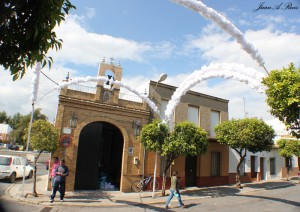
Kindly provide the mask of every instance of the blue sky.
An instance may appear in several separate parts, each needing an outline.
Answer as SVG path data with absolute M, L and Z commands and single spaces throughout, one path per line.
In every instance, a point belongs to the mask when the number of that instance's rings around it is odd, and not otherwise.
M 112 56 L 116 64 L 120 61 L 123 68 L 123 81 L 142 92 L 147 88 L 148 80 L 157 80 L 161 73 L 167 73 L 168 77 L 165 83 L 176 86 L 194 71 L 212 63 L 240 63 L 264 73 L 263 69 L 250 57 L 230 35 L 222 30 L 212 21 L 189 9 L 170 0 L 98 0 L 72 0 L 71 2 L 77 7 L 56 30 L 57 36 L 64 41 L 62 50 L 58 52 L 52 51 L 48 53 L 54 58 L 52 69 L 44 68 L 44 72 L 57 82 L 61 82 L 69 71 L 72 78 L 97 75 L 98 66 L 104 56 L 109 63 Z M 280 1 L 268 0 L 262 1 L 256 0 L 249 1 L 229 0 L 202 0 L 204 4 L 222 14 L 242 32 L 247 40 L 255 46 L 265 61 L 265 66 L 268 70 L 285 68 L 291 61 L 300 68 L 300 0 L 292 0 Z M 196 91 L 229 100 L 229 118 L 243 118 L 246 111 L 248 117 L 255 116 L 266 120 L 272 118 L 268 111 L 264 94 L 260 94 L 243 83 L 236 80 L 211 79 L 200 83 L 192 89 Z M 5 111 L 10 115 L 17 113 L 28 114 L 31 110 L 30 96 L 31 90 L 32 70 L 28 70 L 25 77 L 17 82 L 12 82 L 10 75 L 0 67 L 0 76 L 3 82 L 0 86 L 1 91 L 0 110 Z M 58 91 L 53 91 L 35 104 L 53 121 L 56 114 Z M 55 85 L 42 75 L 40 81 L 39 97 L 53 89 Z M 265 8 L 255 11 L 262 2 Z M 265 9 L 269 7 L 275 8 L 280 5 L 280 9 Z M 290 9 L 285 9 L 288 4 Z

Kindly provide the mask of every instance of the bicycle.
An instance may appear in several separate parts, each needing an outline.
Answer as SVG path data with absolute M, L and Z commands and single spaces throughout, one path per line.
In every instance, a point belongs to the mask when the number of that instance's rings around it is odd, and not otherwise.
M 131 187 L 132 191 L 136 192 L 140 192 L 145 190 L 145 189 L 151 180 L 150 187 L 152 191 L 153 189 L 153 179 L 152 181 L 153 177 L 151 176 L 149 176 L 139 181 L 138 180 L 133 182 L 132 181 Z M 159 183 L 156 179 L 155 184 L 155 191 L 158 191 L 159 189 Z

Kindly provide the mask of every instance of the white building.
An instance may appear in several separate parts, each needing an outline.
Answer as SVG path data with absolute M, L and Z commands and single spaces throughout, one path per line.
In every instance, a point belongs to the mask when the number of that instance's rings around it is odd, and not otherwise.
M 0 124 L 0 138 L 1 142 L 9 143 L 10 141 L 10 135 L 9 135 L 12 130 L 12 128 L 7 124 Z
M 241 178 L 241 183 L 259 181 L 263 180 L 268 181 L 270 180 L 281 179 L 285 177 L 287 172 L 286 166 L 286 162 L 285 158 L 279 155 L 278 150 L 276 146 L 269 152 L 259 152 L 254 154 L 250 152 L 247 152 L 244 164 L 242 166 L 241 170 L 244 174 Z M 235 182 L 236 169 L 239 161 L 239 154 L 234 150 L 230 148 L 229 153 L 229 183 L 231 184 Z M 282 136 L 288 134 L 283 123 L 276 119 L 271 120 L 265 121 L 268 125 L 272 126 L 275 131 L 276 136 L 275 138 L 275 142 Z M 289 175 L 292 176 L 298 174 L 298 157 L 294 156 L 293 155 L 292 162 L 293 167 L 290 171 Z

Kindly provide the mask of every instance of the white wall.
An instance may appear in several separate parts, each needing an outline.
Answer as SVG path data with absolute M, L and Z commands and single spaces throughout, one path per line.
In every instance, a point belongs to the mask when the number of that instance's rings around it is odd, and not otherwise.
M 263 157 L 265 158 L 264 163 L 264 170 L 265 180 L 281 179 L 281 168 L 286 166 L 285 165 L 285 159 L 278 154 L 278 149 L 274 149 L 269 152 L 260 152 L 255 154 L 248 152 L 247 153 L 246 159 L 245 172 L 250 173 L 251 171 L 251 156 L 257 156 L 256 161 L 256 172 L 259 172 L 260 168 L 260 158 Z M 229 173 L 236 173 L 236 168 L 239 161 L 239 156 L 236 152 L 236 151 L 230 148 L 229 149 Z M 275 164 L 276 168 L 275 173 L 274 175 L 270 175 L 270 158 L 275 158 Z M 293 167 L 297 167 L 298 166 L 298 162 L 297 157 L 293 157 Z

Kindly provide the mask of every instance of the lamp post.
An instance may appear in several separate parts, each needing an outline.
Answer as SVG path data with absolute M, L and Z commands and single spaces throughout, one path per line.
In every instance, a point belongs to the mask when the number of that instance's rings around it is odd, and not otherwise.
M 156 149 L 155 158 L 154 173 L 153 181 L 153 185 L 152 198 L 154 198 L 155 194 L 156 179 L 156 175 L 157 163 L 158 152 Z M 155 90 L 158 84 L 158 83 L 163 81 L 167 78 L 167 74 L 161 74 L 159 79 L 156 84 L 152 93 L 150 97 L 150 100 L 152 100 Z M 150 113 L 151 116 L 152 112 L 152 110 Z
M 32 112 L 31 112 L 29 128 L 28 133 L 26 145 L 25 156 L 25 163 L 23 169 L 24 169 L 23 174 L 22 191 L 22 195 L 24 198 L 24 192 L 25 176 L 26 166 L 27 162 L 27 158 L 28 150 L 30 142 L 30 137 L 32 126 L 34 113 L 35 109 L 34 105 L 43 98 L 50 93 L 55 90 L 57 89 L 55 88 L 45 94 L 35 101 L 32 102 Z M 36 172 L 36 169 L 35 170 Z
M 167 74 L 164 74 L 164 73 L 160 75 L 160 77 L 155 86 L 150 97 L 150 100 L 152 100 L 154 93 L 158 84 L 159 83 L 163 81 L 167 78 Z

